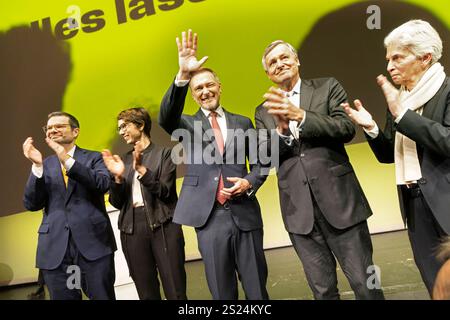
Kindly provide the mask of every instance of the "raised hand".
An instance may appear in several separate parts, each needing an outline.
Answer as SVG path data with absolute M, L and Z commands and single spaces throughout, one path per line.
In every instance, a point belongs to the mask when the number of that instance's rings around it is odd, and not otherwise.
M 360 100 L 356 99 L 357 100 L 354 100 L 355 109 L 351 108 L 349 103 L 342 103 L 341 105 L 344 109 L 344 110 L 353 122 L 358 125 L 366 129 L 366 130 L 370 130 L 374 128 L 376 124 L 375 123 L 371 115 L 363 106 Z
M 379 75 L 377 78 L 377 82 L 378 84 L 381 88 L 383 92 L 387 102 L 390 111 L 394 118 L 398 117 L 402 110 L 400 102 L 400 97 L 399 92 L 387 79 L 384 75 Z
M 184 30 L 182 33 L 182 37 L 181 41 L 177 36 L 176 41 L 178 49 L 179 65 L 179 72 L 177 76 L 177 80 L 190 80 L 190 73 L 197 70 L 201 68 L 208 58 L 207 56 L 203 57 L 201 60 L 197 60 L 196 54 L 197 50 L 198 37 L 195 32 L 193 36 L 191 31 L 193 30 L 189 29 L 186 38 L 186 33 Z
M 141 141 L 139 141 L 135 143 L 133 154 L 133 167 L 142 177 L 146 172 L 147 170 L 145 166 L 142 165 L 142 152 L 144 149 L 143 145 Z
M 23 152 L 26 158 L 28 159 L 34 164 L 38 166 L 41 166 L 43 161 L 42 156 L 42 154 L 34 147 L 33 142 L 34 142 L 32 137 L 28 137 L 23 144 Z
M 123 181 L 125 169 L 125 165 L 121 159 L 118 155 L 112 155 L 112 154 L 109 149 L 105 149 L 102 151 L 102 155 L 105 165 L 109 171 L 113 174 L 117 183 L 121 183 Z

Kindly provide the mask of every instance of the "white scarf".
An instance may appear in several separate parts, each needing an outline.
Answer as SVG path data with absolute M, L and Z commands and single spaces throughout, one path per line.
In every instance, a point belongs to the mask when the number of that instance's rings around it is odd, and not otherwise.
M 435 63 L 427 70 L 416 85 L 411 91 L 407 91 L 403 86 L 400 89 L 400 103 L 403 109 L 409 109 L 422 115 L 423 107 L 431 98 L 433 98 L 440 88 L 445 80 L 446 76 L 443 66 L 439 63 Z M 395 138 L 395 158 L 396 180 L 397 185 L 413 183 L 420 179 L 422 175 L 415 142 L 397 131 Z

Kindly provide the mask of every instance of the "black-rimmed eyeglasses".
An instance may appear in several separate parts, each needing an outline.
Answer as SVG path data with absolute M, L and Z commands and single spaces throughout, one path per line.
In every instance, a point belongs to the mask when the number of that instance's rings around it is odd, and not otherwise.
M 46 125 L 42 127 L 43 130 L 45 134 L 49 131 L 53 130 L 60 131 L 64 129 L 65 127 L 70 126 L 72 125 L 68 124 L 56 124 L 54 125 Z

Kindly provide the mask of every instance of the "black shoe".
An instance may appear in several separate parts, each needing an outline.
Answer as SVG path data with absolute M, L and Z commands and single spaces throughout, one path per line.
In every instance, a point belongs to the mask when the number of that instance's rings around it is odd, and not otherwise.
M 31 293 L 27 295 L 27 299 L 30 300 L 44 300 L 45 298 L 45 290 L 43 286 L 41 287 L 39 287 L 36 291 Z

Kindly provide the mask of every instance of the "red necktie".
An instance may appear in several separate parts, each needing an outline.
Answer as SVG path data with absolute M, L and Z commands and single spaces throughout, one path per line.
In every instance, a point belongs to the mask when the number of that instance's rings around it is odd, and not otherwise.
M 224 147 L 224 142 L 222 133 L 219 125 L 217 119 L 217 113 L 213 110 L 211 113 L 210 111 L 211 123 L 214 132 L 215 138 L 220 154 L 223 155 Z M 216 195 L 216 199 L 219 203 L 223 205 L 226 202 L 228 198 L 224 195 L 219 192 L 224 188 L 224 184 L 222 174 L 220 174 L 217 192 Z

